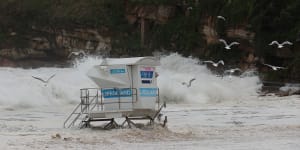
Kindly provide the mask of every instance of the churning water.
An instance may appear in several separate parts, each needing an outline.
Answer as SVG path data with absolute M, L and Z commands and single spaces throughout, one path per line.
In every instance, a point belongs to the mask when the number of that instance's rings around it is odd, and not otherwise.
M 87 71 L 94 65 L 100 64 L 102 60 L 101 58 L 89 57 L 84 60 L 77 61 L 73 68 L 43 68 L 33 69 L 11 68 L 0 68 L 0 105 L 3 107 L 24 107 L 47 106 L 62 106 L 79 102 L 79 89 L 89 87 L 97 87 L 86 75 Z M 160 93 L 161 99 L 169 102 L 184 103 L 211 103 L 227 101 L 235 101 L 255 95 L 260 86 L 258 83 L 260 79 L 256 76 L 244 77 L 245 78 L 235 77 L 225 77 L 221 78 L 216 76 L 204 65 L 197 64 L 199 60 L 191 58 L 186 58 L 175 53 L 167 56 L 160 56 L 161 65 L 156 69 L 159 74 L 158 81 L 158 85 L 160 89 Z M 45 80 L 55 73 L 55 76 L 46 84 L 33 78 L 32 76 L 39 77 Z M 187 82 L 192 78 L 196 78 L 191 87 L 188 88 L 181 83 L 183 82 Z
M 74 67 L 68 68 L 44 68 L 32 69 L 10 68 L 0 68 L 0 149 L 7 149 L 100 149 L 154 149 L 226 149 L 230 150 L 275 149 L 289 149 L 294 150 L 299 149 L 299 141 L 300 133 L 299 118 L 300 102 L 298 96 L 284 97 L 267 96 L 259 98 L 257 92 L 260 88 L 259 78 L 251 72 L 246 72 L 243 77 L 230 76 L 218 77 L 203 65 L 199 65 L 199 60 L 191 58 L 185 58 L 175 53 L 170 55 L 160 57 L 161 66 L 157 68 L 161 100 L 167 101 L 167 108 L 163 110 L 163 114 L 168 116 L 168 128 L 156 128 L 152 130 L 130 129 L 105 131 L 93 129 L 86 129 L 78 130 L 62 128 L 62 124 L 72 109 L 79 101 L 79 88 L 97 87 L 85 74 L 94 65 L 101 64 L 102 58 L 89 57 L 74 63 Z M 33 78 L 32 75 L 46 80 L 54 74 L 56 75 L 46 84 Z M 191 78 L 195 78 L 190 87 L 184 86 L 181 82 L 188 82 Z

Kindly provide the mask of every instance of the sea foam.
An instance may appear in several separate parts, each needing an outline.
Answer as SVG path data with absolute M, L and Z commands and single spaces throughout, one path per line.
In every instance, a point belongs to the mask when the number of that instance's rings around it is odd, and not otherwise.
M 94 57 L 89 57 L 82 60 L 74 62 L 74 67 L 66 68 L 41 68 L 33 69 L 11 68 L 8 67 L 0 68 L 0 103 L 1 107 L 19 107 L 23 108 L 41 106 L 51 106 L 55 107 L 59 106 L 72 105 L 79 103 L 80 89 L 96 87 L 96 84 L 91 81 L 86 75 L 87 71 L 93 66 L 101 63 L 103 59 Z M 199 65 L 199 59 L 187 58 L 175 53 L 169 55 L 160 57 L 161 65 L 156 69 L 159 75 L 158 80 L 158 86 L 160 90 L 160 97 L 162 101 L 167 101 L 170 103 L 211 103 L 227 101 L 236 101 L 249 96 L 255 95 L 257 91 L 260 87 L 258 83 L 260 79 L 256 76 L 248 76 L 243 78 L 237 77 L 225 77 L 221 78 L 212 73 L 205 65 Z M 33 78 L 32 76 L 36 76 L 45 79 L 54 74 L 56 75 L 46 84 Z M 187 82 L 192 78 L 196 78 L 191 87 L 188 88 L 181 83 L 183 82 Z

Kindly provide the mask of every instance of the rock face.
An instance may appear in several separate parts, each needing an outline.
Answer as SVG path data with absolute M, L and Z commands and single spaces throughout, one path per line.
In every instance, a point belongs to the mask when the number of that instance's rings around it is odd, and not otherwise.
M 87 54 L 106 55 L 110 55 L 115 57 L 151 54 L 151 51 L 159 49 L 165 49 L 200 58 L 211 59 L 227 59 L 228 66 L 234 66 L 239 67 L 244 70 L 256 68 L 265 73 L 271 73 L 270 69 L 260 63 L 276 63 L 273 65 L 283 65 L 288 67 L 283 77 L 279 75 L 280 80 L 286 76 L 296 81 L 300 82 L 299 50 L 300 33 L 293 41 L 294 45 L 285 47 L 280 49 L 259 43 L 265 39 L 256 38 L 260 35 L 265 35 L 250 25 L 251 20 L 241 18 L 241 20 L 235 19 L 228 21 L 218 20 L 214 14 L 210 13 L 203 13 L 203 6 L 200 7 L 201 1 L 196 0 L 192 3 L 185 1 L 177 1 L 167 5 L 164 3 L 143 3 L 140 1 L 128 2 L 124 5 L 118 2 L 112 3 L 103 3 L 99 1 L 95 1 L 85 7 L 69 7 L 69 15 L 65 14 L 64 7 L 49 9 L 48 13 L 56 10 L 61 10 L 61 14 L 57 11 L 49 19 L 45 13 L 46 19 L 52 20 L 52 24 L 44 24 L 38 17 L 28 22 L 23 27 L 23 22 L 14 20 L 14 17 L 21 16 L 29 20 L 31 19 L 31 10 L 24 11 L 23 6 L 13 7 L 19 2 L 15 1 L 10 8 L 16 12 L 15 16 L 6 18 L 5 14 L 0 16 L 3 20 L 0 23 L 1 30 L 4 24 L 7 28 L 2 32 L 0 32 L 0 66 L 21 66 L 27 62 L 39 63 L 55 61 L 66 61 L 70 60 L 69 56 L 71 52 L 82 51 Z M 223 43 L 218 42 L 220 38 L 230 41 L 237 41 L 241 44 L 235 46 L 230 50 L 225 51 Z M 109 8 L 122 8 L 116 14 Z M 93 5 L 99 3 L 97 7 L 93 7 L 93 11 L 88 11 Z M 19 28 L 12 26 L 16 24 L 22 24 Z M 81 1 L 80 5 L 87 4 L 87 1 Z M 98 12 L 96 18 L 91 14 Z M 98 6 L 103 6 L 101 11 Z M 64 6 L 72 6 L 69 3 Z M 118 7 L 112 7 L 112 5 L 118 5 Z M 61 2 L 56 3 L 62 6 Z M 64 22 L 66 18 L 70 20 Z M 3 42 L 3 37 L 7 38 Z M 17 43 L 22 43 L 20 47 Z M 43 10 L 37 12 L 43 13 Z M 24 12 L 30 12 L 29 15 Z M 40 23 L 38 26 L 36 22 Z
M 18 48 L 14 47 L 10 48 L 4 48 L 0 49 L 0 66 L 14 66 L 16 65 L 15 61 L 25 61 L 30 59 L 33 60 L 42 60 L 42 59 L 50 61 L 59 58 L 62 60 L 67 60 L 67 57 L 71 52 L 76 51 L 83 50 L 87 53 L 105 55 L 110 53 L 111 47 L 111 41 L 110 37 L 101 36 L 97 29 L 87 29 L 79 28 L 71 30 L 61 29 L 57 29 L 53 30 L 45 27 L 41 28 L 35 27 L 31 30 L 33 30 L 34 35 L 25 35 L 30 38 L 26 38 L 25 40 L 28 46 L 24 48 Z
M 69 32 L 65 30 L 62 30 L 62 34 L 59 35 L 55 37 L 55 42 L 57 46 L 57 48 L 61 49 L 65 49 L 67 51 L 63 54 L 68 53 L 74 51 L 74 49 L 79 49 L 86 50 L 87 52 L 100 54 L 103 53 L 107 53 L 111 50 L 111 46 L 110 42 L 111 42 L 110 38 L 105 38 L 100 35 L 97 30 L 89 29 L 76 29 L 76 30 Z
M 105 27 L 95 28 L 70 26 L 66 25 L 66 27 L 40 26 L 32 25 L 30 29 L 23 29 L 26 30 L 30 30 L 24 35 L 20 35 L 22 34 L 10 30 L 9 36 L 19 36 L 26 45 L 25 47 L 18 47 L 14 45 L 0 45 L 0 66 L 17 66 L 21 63 L 15 63 L 21 61 L 26 61 L 39 60 L 39 64 L 43 60 L 47 61 L 56 60 L 66 61 L 69 59 L 68 56 L 71 52 L 82 50 L 87 54 L 105 55 L 109 55 L 112 48 L 112 44 L 111 35 L 112 31 Z M 138 23 L 141 18 L 160 24 L 166 24 L 170 18 L 175 15 L 175 6 L 153 5 L 132 5 L 127 7 L 124 13 L 124 16 L 127 20 L 129 24 Z
M 140 18 L 148 19 L 149 20 L 157 22 L 155 23 L 163 24 L 167 23 L 168 20 L 175 15 L 175 7 L 173 6 L 167 6 L 161 5 L 157 6 L 153 5 L 145 5 L 147 6 L 141 5 L 134 5 L 132 6 L 128 6 L 126 10 L 126 17 L 129 23 L 132 24 L 136 23 Z
M 42 58 L 47 57 L 47 55 L 44 51 L 35 49 L 28 48 L 24 49 L 16 49 L 12 48 L 14 49 L 3 49 L 0 51 L 0 55 L 5 58 L 8 59 L 16 60 L 30 58 Z
M 218 42 L 218 35 L 214 28 L 210 27 L 212 26 L 205 25 L 203 28 L 203 31 L 202 31 L 205 36 L 206 43 L 209 44 L 214 44 Z
M 233 38 L 238 38 L 247 40 L 252 41 L 254 39 L 255 35 L 255 33 L 248 31 L 242 27 L 238 28 L 231 28 L 227 29 L 226 33 L 228 37 Z
M 206 18 L 204 22 L 204 26 L 203 27 L 202 32 L 204 35 L 204 39 L 205 39 L 207 44 L 209 45 L 211 44 L 215 44 L 219 42 L 218 39 L 220 38 L 215 28 L 215 22 L 213 17 L 211 16 L 210 16 Z

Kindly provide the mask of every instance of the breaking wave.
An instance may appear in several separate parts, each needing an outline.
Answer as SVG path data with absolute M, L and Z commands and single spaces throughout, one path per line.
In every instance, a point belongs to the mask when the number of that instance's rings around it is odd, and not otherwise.
M 161 66 L 158 71 L 160 75 L 158 79 L 158 83 L 160 90 L 161 96 L 165 101 L 196 103 L 212 103 L 228 101 L 238 101 L 249 98 L 256 95 L 261 86 L 259 83 L 260 81 L 257 75 L 251 75 L 250 73 L 246 76 L 241 77 L 239 76 L 227 76 L 221 77 L 214 74 L 204 65 L 199 65 L 199 59 L 187 58 L 183 57 L 178 54 L 174 53 L 161 59 Z M 182 85 L 182 82 L 188 82 L 191 78 L 195 78 L 190 87 Z
M 83 60 L 75 62 L 74 67 L 70 68 L 41 68 L 33 69 L 11 68 L 8 67 L 0 68 L 0 103 L 1 107 L 19 107 L 23 108 L 39 106 L 51 106 L 55 107 L 78 103 L 79 99 L 79 89 L 89 87 L 97 87 L 86 75 L 87 71 L 94 65 L 100 64 L 102 60 L 101 58 L 89 57 Z M 229 78 L 226 77 L 222 78 L 216 76 L 204 65 L 197 64 L 199 60 L 191 58 L 185 58 L 175 53 L 167 56 L 161 56 L 161 66 L 156 69 L 159 74 L 158 81 L 158 85 L 160 89 L 160 93 L 161 99 L 169 102 L 190 103 L 203 103 L 229 101 L 235 101 L 245 97 L 255 95 L 260 86 L 258 85 L 259 79 L 257 76 L 249 76 L 242 78 L 233 76 Z M 39 77 L 45 80 L 54 74 L 56 75 L 46 84 L 33 78 L 32 76 Z M 196 78 L 191 87 L 182 86 L 182 82 L 186 82 L 192 78 Z

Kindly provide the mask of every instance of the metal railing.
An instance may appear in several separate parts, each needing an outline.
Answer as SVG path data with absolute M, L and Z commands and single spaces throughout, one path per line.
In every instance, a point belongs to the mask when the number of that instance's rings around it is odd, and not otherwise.
M 100 111 L 104 111 L 104 106 L 107 104 L 113 104 L 118 103 L 119 105 L 119 110 L 123 109 L 121 107 L 122 102 L 123 103 L 132 103 L 132 104 L 137 102 L 137 89 L 135 88 L 83 88 L 85 89 L 80 89 L 81 93 L 81 104 L 87 106 L 87 111 L 89 112 L 95 109 L 96 108 Z M 107 90 L 108 89 L 114 89 L 117 93 L 114 98 L 116 99 L 113 101 L 104 101 L 105 95 L 103 94 L 103 90 Z M 130 90 L 130 95 L 126 95 L 129 97 L 131 97 L 131 100 L 127 99 L 126 98 L 126 102 L 122 97 L 125 96 L 121 94 L 120 91 L 125 89 Z
M 109 88 L 110 89 L 114 89 L 117 91 L 117 95 L 115 95 L 117 99 L 117 103 L 116 101 L 112 102 L 105 102 L 104 99 L 103 90 L 108 89 L 108 88 L 83 88 L 85 89 L 80 89 L 80 97 L 81 101 L 74 109 L 64 122 L 63 126 L 65 127 L 63 128 L 69 128 L 75 125 L 76 121 L 83 115 L 89 115 L 91 111 L 92 111 L 96 108 L 100 111 L 104 111 L 104 106 L 107 104 L 111 104 L 118 103 L 119 105 L 119 110 L 121 110 L 121 104 L 124 103 L 132 103 L 132 105 L 137 102 L 137 89 L 135 88 Z M 131 101 L 122 101 L 122 96 L 123 96 L 120 92 L 120 91 L 125 89 L 129 89 L 131 91 L 129 96 L 128 94 L 127 96 L 131 97 Z M 71 118 L 73 118 L 72 120 L 71 122 Z

